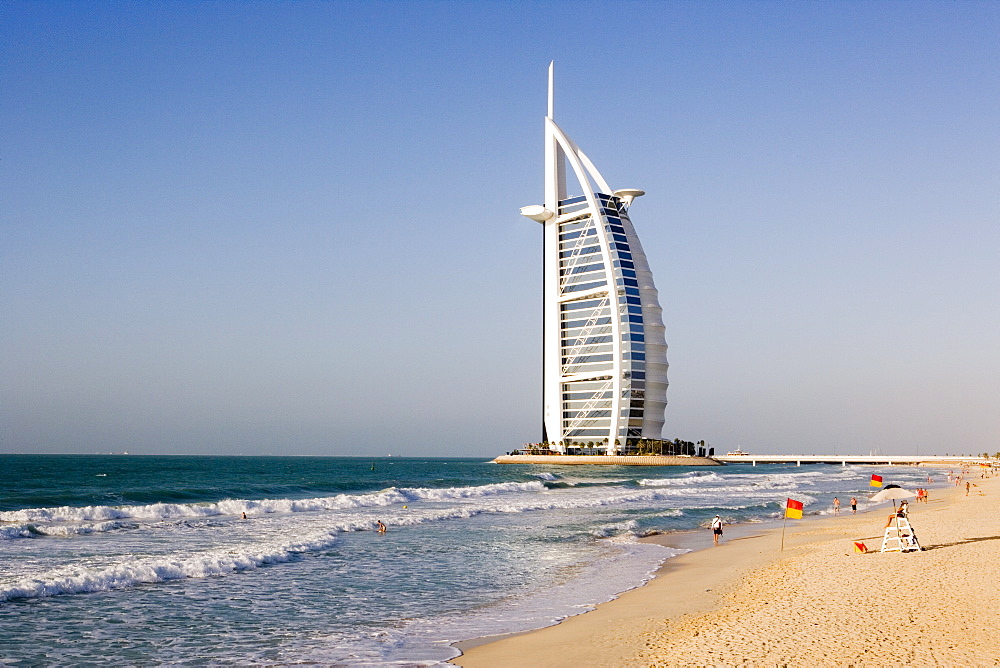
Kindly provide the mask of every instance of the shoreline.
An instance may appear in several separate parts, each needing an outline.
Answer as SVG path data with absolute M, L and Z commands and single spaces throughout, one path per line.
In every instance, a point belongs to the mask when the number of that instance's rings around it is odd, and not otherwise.
M 687 555 L 699 552 L 712 547 L 711 533 L 707 530 L 684 530 L 686 531 L 665 532 L 639 538 L 638 542 L 655 544 L 672 549 L 687 550 L 683 553 L 668 557 L 656 568 L 651 579 L 619 594 L 614 598 L 598 604 L 591 610 L 566 617 L 547 626 L 526 630 L 485 636 L 455 642 L 450 645 L 464 654 L 473 648 L 492 643 L 504 639 L 527 635 L 562 624 L 573 618 L 588 614 L 600 607 L 612 602 L 628 592 L 637 590 L 646 586 L 667 569 L 670 562 Z M 780 530 L 780 523 L 771 521 L 729 525 L 725 527 L 726 540 L 742 540 L 759 536 L 776 524 Z M 823 518 L 820 516 L 810 516 L 807 522 Z M 449 660 L 453 663 L 459 660 L 460 656 Z
M 533 629 L 485 636 L 455 642 L 450 645 L 461 652 L 460 656 L 450 659 L 448 663 L 462 665 L 459 660 L 474 648 L 490 644 L 501 640 L 534 634 L 566 623 L 583 615 L 591 614 L 602 607 L 612 603 L 630 592 L 637 591 L 647 586 L 663 574 L 671 570 L 676 560 L 714 547 L 711 533 L 706 529 L 657 533 L 639 538 L 637 542 L 657 544 L 668 548 L 687 551 L 668 557 L 656 568 L 651 579 L 619 594 L 614 598 L 598 604 L 591 610 L 566 617 L 549 625 Z M 780 531 L 782 522 L 776 520 L 735 524 L 725 526 L 725 541 L 740 540 L 763 537 L 769 532 Z M 808 523 L 826 519 L 825 515 L 808 515 L 802 521 Z
M 986 657 L 975 637 L 1000 624 L 1000 603 L 968 609 L 984 586 L 990 593 L 1000 579 L 1000 536 L 994 536 L 998 481 L 975 477 L 975 469 L 965 478 L 975 485 L 970 496 L 954 486 L 932 488 L 929 503 L 911 503 L 911 520 L 925 551 L 917 553 L 879 553 L 884 523 L 891 506 L 881 505 L 856 514 L 825 515 L 787 522 L 784 552 L 779 550 L 781 525 L 753 524 L 728 526 L 722 544 L 714 546 L 708 531 L 659 534 L 641 540 L 694 551 L 666 559 L 650 581 L 586 612 L 537 630 L 454 643 L 463 654 L 449 662 L 467 668 L 502 665 L 591 666 L 637 665 L 828 664 L 922 663 L 1000 661 L 1000 651 L 989 650 Z M 891 642 L 884 629 L 899 627 L 913 636 L 908 645 Z M 887 588 L 900 601 L 902 612 L 884 610 Z M 924 572 L 919 580 L 890 575 L 900 568 Z M 943 627 L 931 631 L 913 621 L 926 615 Z M 854 554 L 852 543 L 857 539 L 876 552 Z M 969 600 L 956 604 L 954 589 Z M 981 620 L 970 628 L 969 618 Z

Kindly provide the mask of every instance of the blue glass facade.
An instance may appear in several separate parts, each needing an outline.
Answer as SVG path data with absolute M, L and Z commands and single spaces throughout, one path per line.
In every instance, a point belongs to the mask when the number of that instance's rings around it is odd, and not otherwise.
M 622 222 L 627 219 L 627 210 L 619 198 L 605 193 L 594 192 L 598 207 L 596 217 L 583 196 L 559 201 L 559 276 L 561 323 L 560 350 L 562 378 L 562 440 L 566 446 L 578 441 L 589 442 L 596 438 L 623 443 L 628 439 L 641 437 L 644 412 L 645 371 L 644 330 L 639 286 L 631 253 L 630 238 Z M 616 404 L 620 405 L 616 431 L 612 432 L 612 417 Z M 616 357 L 614 329 L 621 332 L 621 343 Z M 617 392 L 624 401 L 616 402 L 615 373 L 620 374 Z M 611 266 L 590 259 L 607 255 Z M 573 293 L 587 293 L 578 299 L 572 299 Z M 602 239 L 606 240 L 606 252 L 602 248 Z M 581 375 L 581 380 L 566 380 Z M 590 293 L 600 291 L 599 297 Z

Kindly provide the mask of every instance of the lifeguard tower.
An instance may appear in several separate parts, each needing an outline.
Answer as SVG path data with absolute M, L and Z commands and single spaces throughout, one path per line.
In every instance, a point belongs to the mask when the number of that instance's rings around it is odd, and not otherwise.
M 907 514 L 897 514 L 885 529 L 881 552 L 906 552 L 922 550 L 915 533 L 909 522 Z

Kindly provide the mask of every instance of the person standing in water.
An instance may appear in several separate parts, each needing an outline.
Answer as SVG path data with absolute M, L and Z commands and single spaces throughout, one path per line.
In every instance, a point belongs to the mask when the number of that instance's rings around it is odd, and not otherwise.
M 378 529 L 378 533 L 385 533 L 387 529 L 386 525 L 380 520 L 377 520 Z
M 715 544 L 718 544 L 720 538 L 723 534 L 723 522 L 720 516 L 716 515 L 711 524 L 711 526 L 713 533 L 713 539 Z
M 838 497 L 834 497 L 833 503 L 833 507 L 835 514 L 839 515 L 840 513 L 840 508 L 841 504 Z

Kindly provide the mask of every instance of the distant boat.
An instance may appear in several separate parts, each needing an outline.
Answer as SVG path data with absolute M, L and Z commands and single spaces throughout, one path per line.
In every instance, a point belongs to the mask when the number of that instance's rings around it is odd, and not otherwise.
M 749 453 L 742 451 L 739 447 L 735 450 L 731 451 L 726 454 L 726 456 L 749 456 Z

